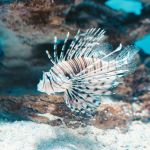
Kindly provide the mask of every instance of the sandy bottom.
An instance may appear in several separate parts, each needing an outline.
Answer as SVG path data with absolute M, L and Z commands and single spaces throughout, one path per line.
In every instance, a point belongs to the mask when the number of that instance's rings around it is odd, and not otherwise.
M 63 126 L 57 127 L 52 127 L 48 125 L 35 123 L 26 121 L 18 121 L 14 122 L 6 122 L 0 123 L 0 149 L 5 150 L 80 150 L 118 150 L 149 150 L 150 140 L 150 123 L 145 124 L 141 122 L 137 121 L 133 122 L 129 127 L 128 131 L 124 132 L 117 128 L 104 130 L 100 129 L 90 126 L 83 128 L 73 129 L 69 129 Z

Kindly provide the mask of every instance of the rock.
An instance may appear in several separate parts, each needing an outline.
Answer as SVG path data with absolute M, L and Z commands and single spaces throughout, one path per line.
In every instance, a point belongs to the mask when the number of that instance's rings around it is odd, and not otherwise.
M 82 27 L 86 27 L 86 23 L 90 23 L 90 20 L 94 20 L 95 24 L 97 24 L 97 26 L 101 26 L 115 28 L 116 26 L 120 28 L 121 30 L 122 26 L 137 22 L 142 19 L 147 18 L 150 10 L 149 5 L 144 4 L 141 15 L 136 15 L 132 13 L 128 13 L 121 11 L 117 11 L 112 9 L 108 7 L 103 3 L 106 1 L 97 2 L 99 1 L 90 1 L 86 0 L 88 1 L 83 1 L 79 3 L 76 4 L 78 5 L 74 5 L 69 8 L 66 14 L 66 22 L 69 23 L 74 23 Z
M 101 104 L 99 108 L 97 110 L 95 116 L 91 118 L 79 116 L 77 116 L 73 113 L 70 110 L 64 103 L 63 97 L 61 96 L 49 96 L 45 95 L 33 96 L 29 96 L 25 95 L 27 96 L 17 96 L 19 97 L 11 96 L 0 96 L 0 112 L 1 114 L 8 113 L 12 115 L 16 116 L 25 120 L 29 120 L 40 123 L 45 123 L 54 126 L 59 126 L 63 124 L 70 128 L 77 128 L 81 126 L 83 127 L 89 125 L 93 125 L 99 128 L 111 128 L 118 127 L 123 128 L 121 127 L 126 127 L 129 122 L 136 119 L 145 120 L 149 118 L 149 115 L 146 113 L 150 113 L 149 104 L 149 100 L 148 103 L 137 103 L 133 105 L 127 102 L 120 102 L 111 104 L 106 102 Z
M 135 101 L 141 99 L 141 97 L 143 97 L 148 91 L 149 93 L 149 84 L 150 82 L 149 69 L 148 69 L 142 65 L 133 73 L 133 74 L 125 78 L 123 83 L 118 86 L 115 91 L 116 95 L 115 97 L 120 96 L 118 97 L 128 101 L 133 102 L 135 99 Z
M 121 127 L 125 127 L 129 122 L 132 118 L 132 108 L 130 104 L 121 104 L 115 105 L 117 104 L 110 105 L 107 104 L 100 106 L 97 112 L 97 115 L 95 116 L 94 125 L 99 128 L 108 128 Z
M 144 94 L 143 95 L 138 97 L 140 99 L 138 100 L 145 101 L 150 101 L 150 92 Z
M 146 67 L 150 69 L 150 57 L 147 57 L 144 61 L 145 68 Z
M 150 10 L 150 2 L 147 0 L 141 0 L 143 4 L 143 8 L 144 7 L 142 11 L 142 15 L 144 15 L 149 16 Z
M 75 6 L 73 6 L 71 7 L 66 14 L 66 22 L 69 23 L 75 23 L 81 26 L 86 26 L 86 23 L 91 22 L 89 21 L 94 20 L 98 27 L 99 25 L 108 27 L 108 19 L 109 21 L 109 26 L 112 25 L 112 27 L 116 25 L 119 25 L 125 21 L 123 20 L 127 17 L 126 14 L 120 13 L 122 12 L 117 12 L 105 6 L 100 4 L 98 5 L 92 2 L 84 2 L 79 4 Z M 90 25 L 89 23 L 88 26 Z

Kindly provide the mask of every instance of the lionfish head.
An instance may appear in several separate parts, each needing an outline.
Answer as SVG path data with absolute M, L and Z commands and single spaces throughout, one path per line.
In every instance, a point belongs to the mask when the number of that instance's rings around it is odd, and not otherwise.
M 59 75 L 59 76 L 60 77 L 51 75 L 51 72 L 44 72 L 43 75 L 42 79 L 39 82 L 37 86 L 38 91 L 45 93 L 49 95 L 57 93 L 60 93 L 65 92 L 66 88 L 67 88 L 67 84 L 66 84 L 68 80 L 65 76 L 63 76 Z

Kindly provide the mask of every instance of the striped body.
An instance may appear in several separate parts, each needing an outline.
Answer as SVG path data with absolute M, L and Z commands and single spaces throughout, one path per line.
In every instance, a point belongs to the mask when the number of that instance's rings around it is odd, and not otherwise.
M 52 67 L 49 72 L 45 72 L 43 75 L 43 80 L 44 78 L 45 83 L 48 82 L 47 85 L 47 94 L 61 92 L 65 92 L 65 91 L 70 85 L 69 79 L 73 78 L 75 75 L 79 73 L 94 62 L 98 60 L 95 58 L 89 58 L 79 57 L 81 58 L 76 58 L 68 61 L 64 61 L 60 62 Z M 98 68 L 103 64 L 99 63 L 98 65 L 94 66 L 91 70 Z
M 53 66 L 49 72 L 45 72 L 46 76 L 45 77 L 46 79 L 44 80 L 47 80 L 47 78 L 52 79 L 47 81 L 51 81 L 50 84 L 48 82 L 49 87 L 48 88 L 48 93 L 52 93 L 65 92 L 66 89 L 68 89 L 71 83 L 71 82 L 68 81 L 76 76 L 75 75 L 79 73 L 87 67 L 94 63 L 95 62 L 99 61 L 99 63 L 98 63 L 88 70 L 86 73 L 90 72 L 94 70 L 98 70 L 99 68 L 101 72 L 106 70 L 102 69 L 101 70 L 102 66 L 112 67 L 113 68 L 114 63 L 113 63 L 102 61 L 96 58 L 90 58 L 78 57 L 80 58 L 71 59 L 73 60 L 59 62 L 58 64 Z
M 75 75 L 79 73 L 87 67 L 89 66 L 98 60 L 97 58 L 92 58 L 81 57 L 73 59 L 67 61 L 63 61 L 59 63 L 50 70 L 52 71 L 57 70 L 61 71 L 58 73 L 63 74 L 67 77 L 70 78 L 71 78 L 75 76 Z M 100 63 L 99 63 L 94 66 L 89 70 L 88 71 L 96 70 L 97 69 L 101 67 L 102 66 L 102 62 L 100 60 Z

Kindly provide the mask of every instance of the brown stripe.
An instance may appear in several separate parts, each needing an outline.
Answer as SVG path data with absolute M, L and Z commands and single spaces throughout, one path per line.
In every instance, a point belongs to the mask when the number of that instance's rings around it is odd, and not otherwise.
M 65 61 L 67 62 L 62 63 L 62 65 L 65 69 L 66 67 L 65 73 L 68 73 L 70 76 L 71 78 L 73 71 L 73 70 L 69 63 L 68 62 L 70 61 Z
M 58 78 L 58 77 L 62 80 L 60 81 L 64 81 L 58 76 L 56 76 L 56 75 L 53 70 L 52 72 L 51 70 L 51 75 L 53 72 L 54 75 L 54 77 L 52 74 L 52 80 L 53 78 L 54 83 L 60 86 L 62 85 L 60 84 L 56 81 L 55 80 L 55 76 Z
M 80 62 L 80 58 L 76 58 L 77 63 L 78 61 L 79 73 L 82 69 L 82 67 Z
M 95 63 L 94 57 L 92 57 L 92 63 Z M 96 70 L 96 64 L 94 64 L 93 69 Z
M 80 69 L 78 59 L 74 59 L 73 61 L 74 61 L 76 68 L 77 71 L 76 74 L 80 72 Z
M 83 61 L 81 56 L 79 59 L 80 66 L 82 67 L 80 67 L 82 71 L 84 68 L 82 62 Z
M 74 64 L 72 63 L 75 63 L 71 61 L 73 60 L 69 61 L 68 62 L 68 63 L 73 70 L 73 72 L 71 73 L 75 74 L 76 73 L 76 69 Z
M 50 81 L 50 85 L 53 91 L 54 91 L 53 86 L 52 87 L 53 83 L 52 85 L 51 80 L 49 76 L 47 74 L 46 76 L 49 80 Z
M 82 61 L 84 65 L 83 64 L 83 68 L 86 68 L 87 67 L 87 63 L 85 59 L 85 58 L 82 57 Z

